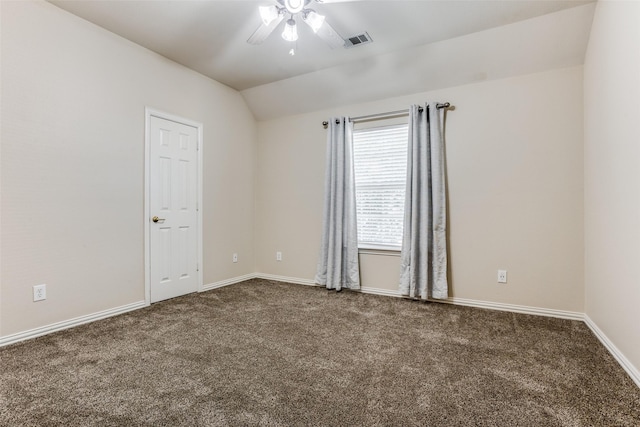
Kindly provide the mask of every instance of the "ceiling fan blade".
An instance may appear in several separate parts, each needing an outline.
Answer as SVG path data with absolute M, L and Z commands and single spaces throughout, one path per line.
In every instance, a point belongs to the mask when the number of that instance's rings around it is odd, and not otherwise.
M 345 43 L 344 39 L 335 31 L 333 27 L 329 24 L 325 21 L 320 28 L 316 34 L 323 40 L 328 44 L 331 49 L 335 49 L 340 47 L 344 47 Z
M 275 19 L 268 25 L 261 24 L 256 30 L 249 38 L 246 42 L 253 45 L 258 45 L 262 43 L 271 34 L 284 18 L 281 14 L 279 17 Z

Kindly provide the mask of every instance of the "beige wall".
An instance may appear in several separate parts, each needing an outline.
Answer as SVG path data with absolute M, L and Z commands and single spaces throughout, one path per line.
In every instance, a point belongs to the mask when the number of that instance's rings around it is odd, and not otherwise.
M 586 314 L 634 366 L 640 373 L 640 3 L 599 1 L 597 6 L 585 63 L 585 158 L 585 270 Z
M 2 255 L 0 325 L 1 336 L 144 300 L 143 206 L 144 178 L 144 106 L 178 115 L 204 124 L 204 284 L 253 273 L 253 179 L 256 133 L 255 122 L 239 93 L 44 2 L 1 2 L 2 15 L 2 124 L 1 135 Z M 32 303 L 32 285 L 47 283 L 47 301 Z M 231 263 L 232 251 L 240 254 L 239 264 Z
M 579 312 L 583 311 L 583 131 L 582 66 L 475 84 L 260 122 L 258 126 L 258 154 L 256 184 L 256 270 L 262 273 L 310 280 L 314 278 L 319 242 L 324 171 L 325 132 L 320 123 L 332 115 L 361 115 L 407 108 L 410 104 L 433 100 L 449 101 L 457 108 L 447 113 L 446 138 L 448 172 L 451 291 L 453 297 Z M 399 261 L 398 257 L 361 255 L 362 286 L 387 290 L 396 290 Z M 497 268 L 508 269 L 509 284 L 496 284 Z M 283 251 L 283 262 L 275 262 L 276 250 Z

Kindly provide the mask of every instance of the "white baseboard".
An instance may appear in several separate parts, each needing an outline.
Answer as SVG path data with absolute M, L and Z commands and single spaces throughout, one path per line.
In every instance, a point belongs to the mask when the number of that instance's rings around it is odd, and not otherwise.
M 84 324 L 125 313 L 131 311 L 146 307 L 147 305 L 145 301 L 141 301 L 87 315 L 82 316 L 21 332 L 5 336 L 0 338 L 0 347 L 12 344 L 29 339 L 34 338 L 51 333 L 67 329 Z
M 490 309 L 492 310 L 512 312 L 517 313 L 559 318 L 573 320 L 578 320 L 582 321 L 584 318 L 584 313 L 553 309 L 502 303 L 477 300 L 453 297 L 446 300 L 432 300 L 434 301 L 448 303 L 456 305 Z
M 324 287 L 323 285 L 318 284 L 313 280 L 309 279 L 305 279 L 293 277 L 273 275 L 269 274 L 261 273 L 256 273 L 256 278 L 303 285 L 307 286 L 311 286 Z M 350 290 L 356 292 L 379 295 L 395 297 L 400 297 L 400 295 L 397 291 L 368 287 L 363 287 L 358 290 Z
M 445 300 L 429 300 L 435 302 L 439 302 L 457 305 L 520 313 L 561 318 L 573 320 L 583 320 L 583 313 L 551 309 L 510 304 L 492 302 L 459 298 L 449 298 Z M 313 280 L 291 277 L 274 275 L 262 273 L 256 273 L 254 277 L 258 278 L 296 284 L 315 286 L 322 286 L 317 284 Z M 357 292 L 394 297 L 402 297 L 399 291 L 369 287 L 363 287 L 359 290 L 353 290 Z
M 489 309 L 493 310 L 552 317 L 573 320 L 583 320 L 583 314 L 579 312 L 575 312 L 551 309 L 493 302 L 452 297 L 444 300 L 432 299 L 428 301 L 464 306 Z M 372 294 L 395 297 L 403 297 L 398 291 L 368 287 L 362 287 L 360 291 L 364 293 Z
M 307 286 L 311 286 L 324 287 L 323 285 L 317 284 L 314 280 L 283 276 L 274 275 L 262 273 L 256 273 L 256 278 L 303 285 Z M 400 296 L 397 291 L 388 290 L 376 288 L 367 287 L 363 287 L 358 290 L 350 290 L 355 292 L 396 297 Z
M 590 318 L 588 315 L 584 314 L 584 321 L 594 334 L 622 367 L 632 379 L 640 389 L 640 372 L 620 351 L 599 328 Z
M 367 294 L 379 295 L 393 297 L 400 297 L 401 299 L 402 295 L 396 290 L 392 290 L 370 287 L 361 287 L 360 291 L 359 292 Z
M 252 279 L 258 277 L 253 273 L 228 279 L 216 282 L 209 284 L 203 286 L 199 292 L 203 292 L 231 285 L 237 283 Z
M 308 286 L 322 286 L 317 284 L 316 284 L 314 280 L 283 276 L 274 275 L 261 273 L 255 273 L 255 278 L 270 280 L 289 283 L 298 284 Z

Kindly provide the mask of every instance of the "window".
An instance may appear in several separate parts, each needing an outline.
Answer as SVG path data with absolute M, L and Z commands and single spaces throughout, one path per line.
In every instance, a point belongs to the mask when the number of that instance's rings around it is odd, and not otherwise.
M 353 137 L 357 216 L 358 226 L 358 248 L 399 250 L 402 243 L 407 157 L 408 125 L 397 125 L 355 130 Z

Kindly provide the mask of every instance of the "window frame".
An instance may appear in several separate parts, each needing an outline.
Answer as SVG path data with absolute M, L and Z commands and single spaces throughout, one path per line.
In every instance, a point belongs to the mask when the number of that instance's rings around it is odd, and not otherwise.
M 372 131 L 383 128 L 404 126 L 407 130 L 407 138 L 406 143 L 408 148 L 408 116 L 401 117 L 398 117 L 382 119 L 371 119 L 361 122 L 356 122 L 354 125 L 354 139 L 356 133 L 366 131 Z M 358 234 L 358 251 L 362 254 L 368 254 L 398 256 L 400 255 L 402 242 L 398 245 L 387 245 L 360 241 L 360 234 Z M 357 193 L 357 179 L 356 181 L 356 195 Z M 403 220 L 403 227 L 404 229 L 404 217 Z M 355 160 L 355 152 L 354 154 L 354 162 Z

